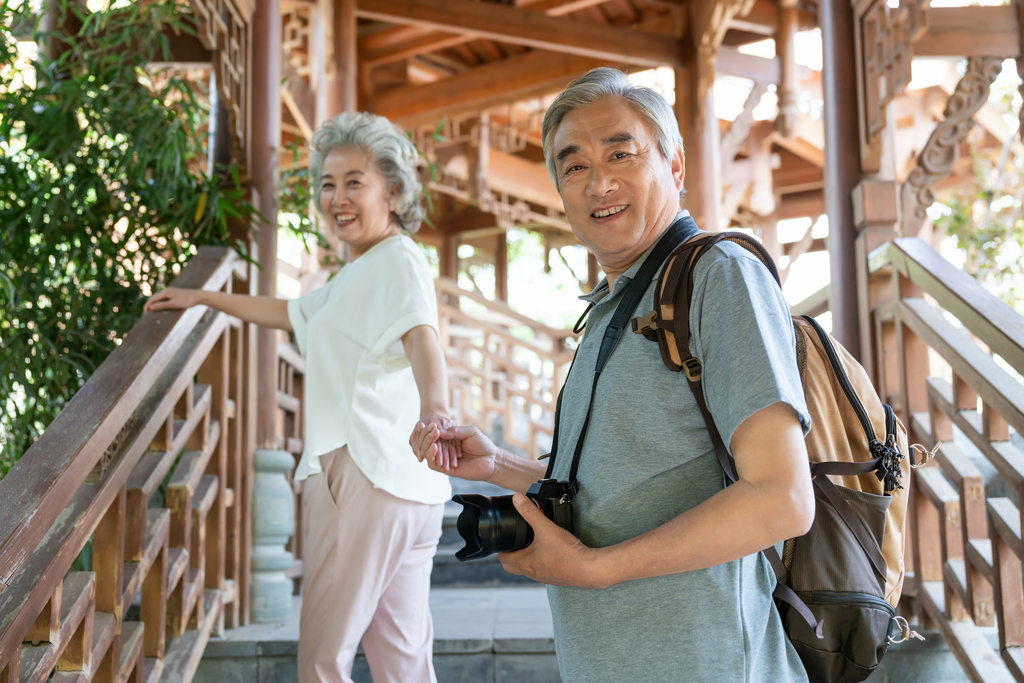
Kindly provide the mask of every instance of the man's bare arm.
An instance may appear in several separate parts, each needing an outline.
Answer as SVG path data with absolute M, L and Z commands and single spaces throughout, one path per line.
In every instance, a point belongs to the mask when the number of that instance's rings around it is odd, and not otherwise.
M 529 548 L 500 556 L 507 570 L 523 574 L 545 583 L 600 588 L 624 581 L 690 571 L 711 567 L 749 555 L 787 539 L 805 534 L 814 518 L 814 499 L 802 431 L 792 407 L 780 402 L 759 411 L 742 423 L 733 436 L 732 444 L 739 480 L 700 504 L 659 527 L 637 537 L 606 548 L 590 549 L 546 519 L 527 499 L 517 497 L 517 507 L 534 529 L 536 539 Z

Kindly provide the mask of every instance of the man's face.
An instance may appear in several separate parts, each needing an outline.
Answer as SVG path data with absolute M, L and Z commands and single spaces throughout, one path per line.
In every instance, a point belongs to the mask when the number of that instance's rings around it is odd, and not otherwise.
M 683 158 L 681 150 L 669 160 L 659 152 L 653 131 L 628 102 L 618 97 L 605 97 L 591 105 L 570 111 L 562 121 L 554 136 L 553 150 L 559 191 L 574 233 L 594 254 L 605 269 L 624 270 L 650 247 L 669 225 L 679 209 L 679 195 L 683 181 Z

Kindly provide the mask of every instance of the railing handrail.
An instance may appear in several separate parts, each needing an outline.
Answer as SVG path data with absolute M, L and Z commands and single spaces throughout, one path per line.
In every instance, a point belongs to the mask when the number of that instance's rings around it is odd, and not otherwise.
M 453 278 L 441 277 L 435 283 L 439 293 L 455 295 L 467 298 L 486 307 L 488 310 L 513 319 L 526 326 L 557 341 L 580 336 L 571 329 L 557 329 L 546 325 L 516 311 L 503 302 L 492 300 L 481 294 L 463 289 Z M 529 344 L 529 341 L 517 340 L 521 343 Z M 557 353 L 557 349 L 552 349 L 550 352 Z
M 917 238 L 898 238 L 873 251 L 869 257 L 869 270 L 874 272 L 891 265 L 911 282 L 936 300 L 941 307 L 949 312 L 1019 373 L 1024 375 L 1024 318 L 1010 306 L 987 290 L 974 277 L 952 265 L 928 244 Z
M 0 592 L 21 568 L 93 470 L 175 356 L 176 352 L 206 313 L 206 306 L 197 306 L 186 310 L 144 315 L 133 327 L 122 344 L 112 352 L 53 422 L 0 482 L 0 558 Z M 244 263 L 233 250 L 225 247 L 202 247 L 172 283 L 177 287 L 211 290 L 220 289 L 235 271 L 245 276 Z M 8 624 L 0 624 L 1 633 Z

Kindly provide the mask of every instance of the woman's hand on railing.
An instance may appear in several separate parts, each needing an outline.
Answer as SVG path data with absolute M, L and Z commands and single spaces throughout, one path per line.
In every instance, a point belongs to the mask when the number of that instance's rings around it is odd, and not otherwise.
M 417 458 L 421 461 L 425 460 L 430 468 L 436 471 L 468 480 L 485 481 L 494 473 L 497 450 L 494 444 L 475 427 L 450 425 L 442 428 L 436 421 L 418 423 L 410 438 L 410 445 Z M 443 452 L 443 443 L 448 440 L 451 446 L 457 450 L 458 458 L 446 459 Z
M 146 303 L 144 307 L 144 312 L 155 311 L 187 309 L 199 303 L 199 295 L 203 290 L 169 287 L 153 295 Z
M 206 305 L 247 322 L 272 328 L 292 331 L 293 327 L 288 312 L 288 300 L 271 297 L 263 297 L 204 290 L 169 287 L 152 296 L 145 305 L 143 312 L 185 309 L 197 305 Z

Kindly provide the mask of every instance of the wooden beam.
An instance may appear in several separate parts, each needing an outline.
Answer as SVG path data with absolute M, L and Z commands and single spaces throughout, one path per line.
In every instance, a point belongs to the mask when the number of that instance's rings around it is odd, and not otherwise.
M 682 66 L 682 50 L 679 42 L 673 38 L 615 26 L 606 26 L 557 18 L 502 5 L 477 3 L 466 0 L 375 0 L 357 9 L 358 17 L 404 25 L 412 25 L 579 56 L 649 67 L 666 66 Z
M 375 64 L 404 59 L 412 55 L 439 50 L 473 40 L 476 36 L 438 32 L 422 26 L 403 25 L 371 32 L 359 37 L 358 47 L 363 59 Z M 514 6 L 540 12 L 550 16 L 559 16 L 601 3 L 607 0 L 519 0 Z
M 913 45 L 914 57 L 949 57 L 968 56 L 1018 58 L 1021 54 L 1020 34 L 1016 8 L 1012 5 L 995 6 L 945 7 L 928 8 L 929 26 L 927 32 Z
M 812 190 L 795 193 L 782 194 L 776 212 L 777 219 L 782 220 L 805 217 L 809 216 L 813 218 L 825 213 L 824 202 L 824 194 L 822 190 Z
M 435 122 L 447 113 L 450 117 L 458 112 L 488 108 L 522 99 L 544 95 L 562 88 L 591 69 L 600 66 L 618 66 L 604 61 L 568 55 L 534 51 L 480 67 L 432 84 L 395 89 L 379 95 L 367 102 L 367 110 L 407 125 L 416 122 Z
M 781 61 L 778 57 L 767 58 L 741 53 L 737 48 L 724 45 L 718 48 L 715 63 L 715 74 L 735 76 L 765 83 L 778 83 L 780 79 L 781 67 Z

